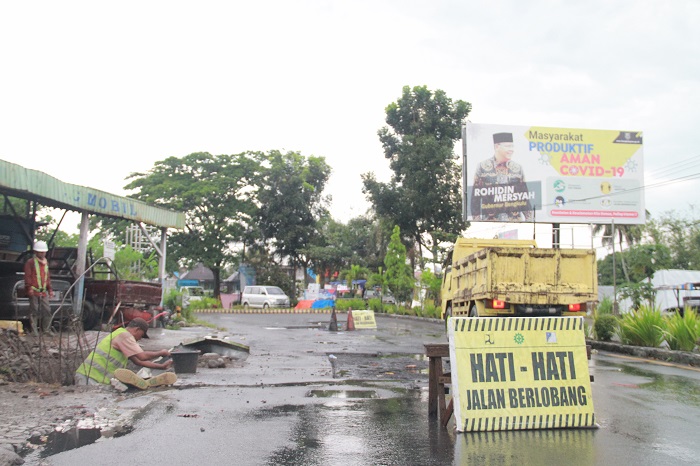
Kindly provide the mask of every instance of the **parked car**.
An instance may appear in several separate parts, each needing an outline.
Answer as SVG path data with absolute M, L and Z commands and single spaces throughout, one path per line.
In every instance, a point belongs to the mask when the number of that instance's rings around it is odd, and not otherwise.
M 368 288 L 364 290 L 363 298 L 367 303 L 371 299 L 377 299 L 382 298 L 382 304 L 396 304 L 396 300 L 391 291 L 387 290 L 383 291 L 383 295 L 381 290 L 376 288 Z
M 279 307 L 284 308 L 290 306 L 290 299 L 281 288 L 274 286 L 263 285 L 259 286 L 246 286 L 242 294 L 241 302 L 245 310 L 250 307 L 255 308 L 264 308 Z
M 203 287 L 199 286 L 184 286 L 180 288 L 182 303 L 182 307 L 186 308 L 193 302 L 197 301 L 201 301 L 205 296 L 205 291 Z
M 17 320 L 23 323 L 25 331 L 29 331 L 29 300 L 25 291 L 23 267 L 23 262 L 0 261 L 0 320 Z M 50 309 L 54 317 L 54 322 L 67 319 L 72 315 L 72 299 L 68 292 L 70 285 L 69 281 L 58 279 L 51 279 L 53 293 L 49 298 Z

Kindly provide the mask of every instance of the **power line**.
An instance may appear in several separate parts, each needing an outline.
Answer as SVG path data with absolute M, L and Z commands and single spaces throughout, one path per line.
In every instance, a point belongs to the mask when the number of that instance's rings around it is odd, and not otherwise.
M 680 172 L 687 171 L 690 167 L 700 166 L 700 154 L 681 161 L 661 168 L 656 171 L 652 171 L 649 173 L 651 177 L 656 178 L 661 178 L 665 176 L 673 176 L 676 172 Z
M 683 181 L 689 181 L 700 178 L 700 171 L 689 175 L 687 175 L 669 180 L 660 181 L 649 185 L 643 185 L 639 187 L 615 192 L 613 193 L 600 195 L 577 199 L 572 199 L 565 202 L 565 204 L 570 204 L 578 202 L 583 202 L 603 198 L 626 194 L 638 191 L 656 188 Z M 542 207 L 547 207 L 556 205 L 556 203 L 552 203 L 544 204 L 543 202 Z

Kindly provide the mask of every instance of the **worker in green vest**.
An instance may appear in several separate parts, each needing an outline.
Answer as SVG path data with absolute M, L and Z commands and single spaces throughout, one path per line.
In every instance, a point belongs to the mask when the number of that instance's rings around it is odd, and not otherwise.
M 172 358 L 163 363 L 152 362 L 153 358 L 170 356 L 170 352 L 164 349 L 157 351 L 144 351 L 138 343 L 141 338 L 148 338 L 148 324 L 143 318 L 137 318 L 130 321 L 126 328 L 120 328 L 111 333 L 103 339 L 76 370 L 75 379 L 76 385 L 93 385 L 110 384 L 113 377 L 124 383 L 142 389 L 155 386 L 174 384 L 177 378 L 174 372 L 165 372 L 147 380 L 140 377 L 132 371 L 126 368 L 129 361 L 139 366 L 155 369 L 166 370 L 173 364 Z
M 46 241 L 36 241 L 33 246 L 34 255 L 24 265 L 24 277 L 25 291 L 29 301 L 29 316 L 32 334 L 36 336 L 40 330 L 44 333 L 50 333 L 52 320 L 49 298 L 53 293 L 52 289 L 48 263 L 46 256 L 48 249 Z

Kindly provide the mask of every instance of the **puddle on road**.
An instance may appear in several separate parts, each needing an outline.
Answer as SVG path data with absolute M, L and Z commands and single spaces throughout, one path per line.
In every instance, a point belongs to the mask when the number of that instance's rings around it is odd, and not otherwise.
M 296 330 L 301 329 L 320 330 L 329 324 L 323 324 L 317 323 L 319 324 L 296 325 L 281 327 L 265 327 L 266 330 Z
M 375 390 L 312 390 L 306 393 L 306 397 L 327 398 L 358 399 L 364 399 L 379 398 Z
M 700 406 L 700 386 L 694 378 L 693 379 L 673 373 L 674 367 L 669 367 L 666 373 L 662 373 L 655 369 L 647 368 L 635 361 L 628 362 L 624 361 L 615 361 L 597 360 L 594 367 L 594 371 L 609 372 L 619 372 L 626 377 L 620 382 L 613 382 L 613 386 L 637 389 L 660 393 L 664 399 L 673 399 L 682 404 L 696 406 Z
M 413 390 L 400 397 L 353 400 L 340 400 L 336 398 L 317 400 L 320 404 L 305 404 L 301 409 L 271 410 L 264 408 L 258 411 L 260 419 L 273 420 L 275 415 L 290 419 L 295 424 L 289 430 L 291 438 L 258 463 L 263 464 L 315 464 L 394 464 L 398 465 L 459 464 L 454 462 L 454 435 L 446 429 L 440 428 L 436 420 L 431 421 L 427 415 L 426 401 L 422 401 L 420 394 Z
M 410 358 L 419 361 L 427 361 L 429 358 L 424 354 L 417 354 L 395 353 L 389 354 L 378 354 L 377 357 L 381 359 L 396 358 Z

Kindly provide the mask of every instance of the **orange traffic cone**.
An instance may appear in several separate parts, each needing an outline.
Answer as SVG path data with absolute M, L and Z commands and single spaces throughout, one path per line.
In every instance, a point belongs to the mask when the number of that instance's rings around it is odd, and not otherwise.
M 329 331 L 334 331 L 334 332 L 338 331 L 338 326 L 336 313 L 334 305 L 332 309 L 331 320 L 329 326 Z
M 353 331 L 355 330 L 355 326 L 351 308 L 348 311 L 346 331 Z

